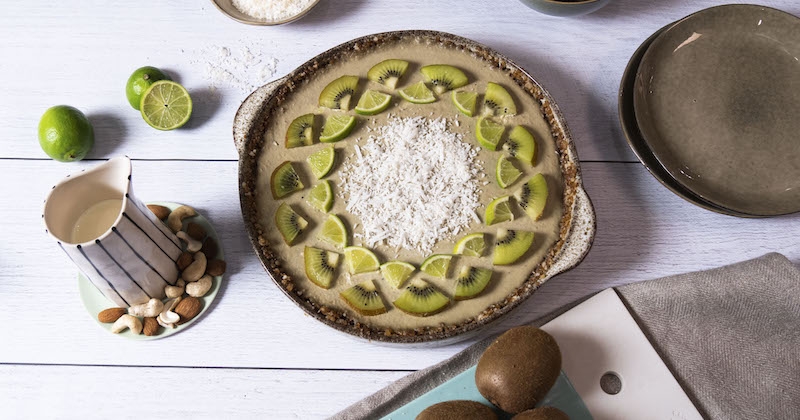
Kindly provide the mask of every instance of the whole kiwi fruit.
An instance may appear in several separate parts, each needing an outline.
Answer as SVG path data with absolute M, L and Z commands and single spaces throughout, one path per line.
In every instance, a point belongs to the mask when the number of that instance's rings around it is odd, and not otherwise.
M 549 334 L 538 328 L 530 326 L 522 326 L 511 329 L 504 333 L 485 350 L 478 362 L 475 375 L 476 386 L 481 394 L 494 405 L 507 412 L 514 414 L 533 408 L 547 393 L 557 380 L 561 369 L 561 354 L 555 339 Z
M 569 417 L 562 411 L 557 408 L 549 406 L 541 407 L 524 411 L 514 416 L 511 420 L 569 420 Z
M 465 419 L 480 420 L 499 420 L 492 408 L 474 401 L 466 400 L 453 400 L 438 403 L 428 407 L 417 416 L 415 420 L 461 420 Z

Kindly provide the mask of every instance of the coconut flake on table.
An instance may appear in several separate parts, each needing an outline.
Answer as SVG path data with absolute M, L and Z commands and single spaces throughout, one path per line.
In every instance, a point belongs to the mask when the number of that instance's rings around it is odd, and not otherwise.
M 245 93 L 249 93 L 271 80 L 277 72 L 278 59 L 264 51 L 265 47 L 263 41 L 252 41 L 240 40 L 235 48 L 224 45 L 209 45 L 199 50 L 193 52 L 190 63 L 203 67 L 204 77 L 208 85 L 209 90 L 213 92 L 221 88 L 233 88 Z
M 370 135 L 356 152 L 358 156 L 346 159 L 340 172 L 339 194 L 345 201 L 347 211 L 359 218 L 363 232 L 363 242 L 372 248 L 380 242 L 392 247 L 414 250 L 422 254 L 429 254 L 438 241 L 450 238 L 462 231 L 475 220 L 475 209 L 480 205 L 479 198 L 480 191 L 478 177 L 482 170 L 476 151 L 461 139 L 461 135 L 447 130 L 447 120 L 421 117 L 405 118 L 391 117 L 385 126 L 376 129 L 376 134 Z
M 232 4 L 240 11 L 252 17 L 268 21 L 281 21 L 296 16 L 308 8 L 315 0 L 232 0 Z

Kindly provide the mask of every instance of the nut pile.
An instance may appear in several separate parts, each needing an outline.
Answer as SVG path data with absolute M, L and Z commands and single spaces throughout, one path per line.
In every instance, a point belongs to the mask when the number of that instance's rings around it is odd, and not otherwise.
M 181 206 L 172 211 L 167 207 L 156 205 L 147 205 L 149 209 L 172 230 L 184 244 L 184 250 L 176 262 L 180 275 L 174 285 L 167 285 L 164 290 L 166 300 L 152 298 L 147 302 L 126 308 L 117 307 L 105 309 L 98 314 L 98 320 L 103 323 L 113 323 L 111 331 L 118 334 L 128 328 L 136 335 L 143 333 L 147 336 L 155 336 L 161 332 L 161 327 L 172 328 L 189 321 L 198 315 L 203 307 L 202 297 L 206 295 L 213 286 L 213 277 L 223 275 L 226 269 L 225 260 L 217 259 L 218 249 L 216 241 L 210 237 L 202 226 L 196 223 L 189 221 L 183 230 L 184 221 L 197 215 L 196 211 L 188 206 Z

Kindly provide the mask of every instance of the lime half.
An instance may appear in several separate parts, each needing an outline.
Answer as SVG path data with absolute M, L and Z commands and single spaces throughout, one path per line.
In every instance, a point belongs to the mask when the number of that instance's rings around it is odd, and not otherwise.
M 464 237 L 455 244 L 453 253 L 456 254 L 473 257 L 482 257 L 486 247 L 484 233 L 473 233 L 475 234 L 470 234 Z
M 426 86 L 424 82 L 421 81 L 417 83 L 399 91 L 398 92 L 404 99 L 412 103 L 419 104 L 428 104 L 436 101 L 436 98 L 431 90 Z
M 477 97 L 477 93 L 473 92 L 463 91 L 453 91 L 451 94 L 451 98 L 453 103 L 458 110 L 463 114 L 467 116 L 472 117 L 474 114 L 476 107 Z
M 416 269 L 413 265 L 402 261 L 390 261 L 380 266 L 380 271 L 383 278 L 390 284 L 396 288 L 399 288 L 411 275 Z
M 514 158 L 508 158 L 505 156 L 500 156 L 497 163 L 496 170 L 496 181 L 501 188 L 506 188 L 515 182 L 519 178 L 522 173 L 514 164 Z
M 161 130 L 171 130 L 183 126 L 190 118 L 192 111 L 192 100 L 187 90 L 182 86 L 175 82 L 167 80 L 161 80 L 152 84 L 145 92 L 142 96 L 140 107 L 141 114 L 146 123 L 152 127 Z
M 342 115 L 332 115 L 326 119 L 322 132 L 319 139 L 322 142 L 329 143 L 338 141 L 350 134 L 356 123 L 356 119 L 354 116 Z
M 355 112 L 362 115 L 374 115 L 379 113 L 388 108 L 391 102 L 391 95 L 373 90 L 367 90 L 361 97 L 355 109 Z
M 335 215 L 329 215 L 325 222 L 324 222 L 318 235 L 319 239 L 335 246 L 341 249 L 346 249 L 348 240 L 347 235 L 347 229 L 339 217 Z
M 327 180 L 322 180 L 320 183 L 311 188 L 306 199 L 309 205 L 323 212 L 327 212 L 330 211 L 334 200 L 330 182 Z
M 504 125 L 493 121 L 489 119 L 481 117 L 478 120 L 476 127 L 476 136 L 481 146 L 489 150 L 496 150 L 505 129 Z
M 318 179 L 320 179 L 328 175 L 333 167 L 335 160 L 335 150 L 333 146 L 328 146 L 311 154 L 306 159 L 311 169 L 312 174 Z
M 452 259 L 452 255 L 442 254 L 436 254 L 427 258 L 422 264 L 420 268 L 422 272 L 435 277 L 444 278 L 446 277 L 449 266 Z
M 373 252 L 365 248 L 356 246 L 351 246 L 344 249 L 346 263 L 350 274 L 356 274 L 377 271 L 380 265 L 378 258 Z
M 509 196 L 504 196 L 492 200 L 487 206 L 485 214 L 485 222 L 487 226 L 490 225 L 507 221 L 512 221 L 514 217 L 509 205 Z

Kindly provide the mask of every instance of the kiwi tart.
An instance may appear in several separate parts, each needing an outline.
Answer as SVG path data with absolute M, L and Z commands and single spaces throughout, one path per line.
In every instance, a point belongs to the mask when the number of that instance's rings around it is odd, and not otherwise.
M 554 127 L 552 110 L 538 85 L 526 84 L 527 78 L 510 71 L 507 62 L 494 61 L 480 49 L 469 52 L 450 43 L 420 42 L 420 38 L 398 37 L 374 45 L 366 38 L 356 47 L 335 49 L 326 58 L 294 74 L 269 97 L 271 103 L 253 129 L 264 135 L 246 139 L 255 152 L 242 154 L 246 181 L 242 183 L 242 206 L 256 247 L 267 268 L 290 297 L 323 322 L 356 335 L 381 341 L 414 342 L 451 337 L 466 332 L 504 313 L 539 285 L 561 249 L 570 226 L 575 186 L 564 181 L 575 177 L 577 168 L 560 127 Z M 397 119 L 419 118 L 444 120 L 448 129 L 474 152 L 474 160 L 481 171 L 473 220 L 453 232 L 444 233 L 426 250 L 389 246 L 387 240 L 370 240 L 363 221 L 347 209 L 352 195 L 345 192 L 348 162 L 371 158 L 364 150 L 371 137 Z M 319 171 L 309 167 L 308 157 L 332 146 L 322 139 L 335 143 L 336 164 Z M 519 174 L 502 189 L 496 179 L 497 162 L 511 160 Z M 484 218 L 488 205 L 501 196 L 505 214 L 489 226 Z M 312 189 L 317 196 L 330 183 L 334 201 L 319 208 L 308 204 Z M 298 231 L 289 242 L 283 238 L 275 217 L 280 207 L 292 210 L 282 230 Z M 486 139 L 479 138 L 482 120 L 490 121 Z M 407 100 L 409 95 L 433 95 L 434 100 Z M 322 230 L 346 237 L 332 242 Z M 386 269 L 403 272 L 393 278 Z M 367 92 L 375 99 L 361 100 Z M 335 121 L 327 133 L 324 126 Z M 360 113 L 352 109 L 361 103 Z

